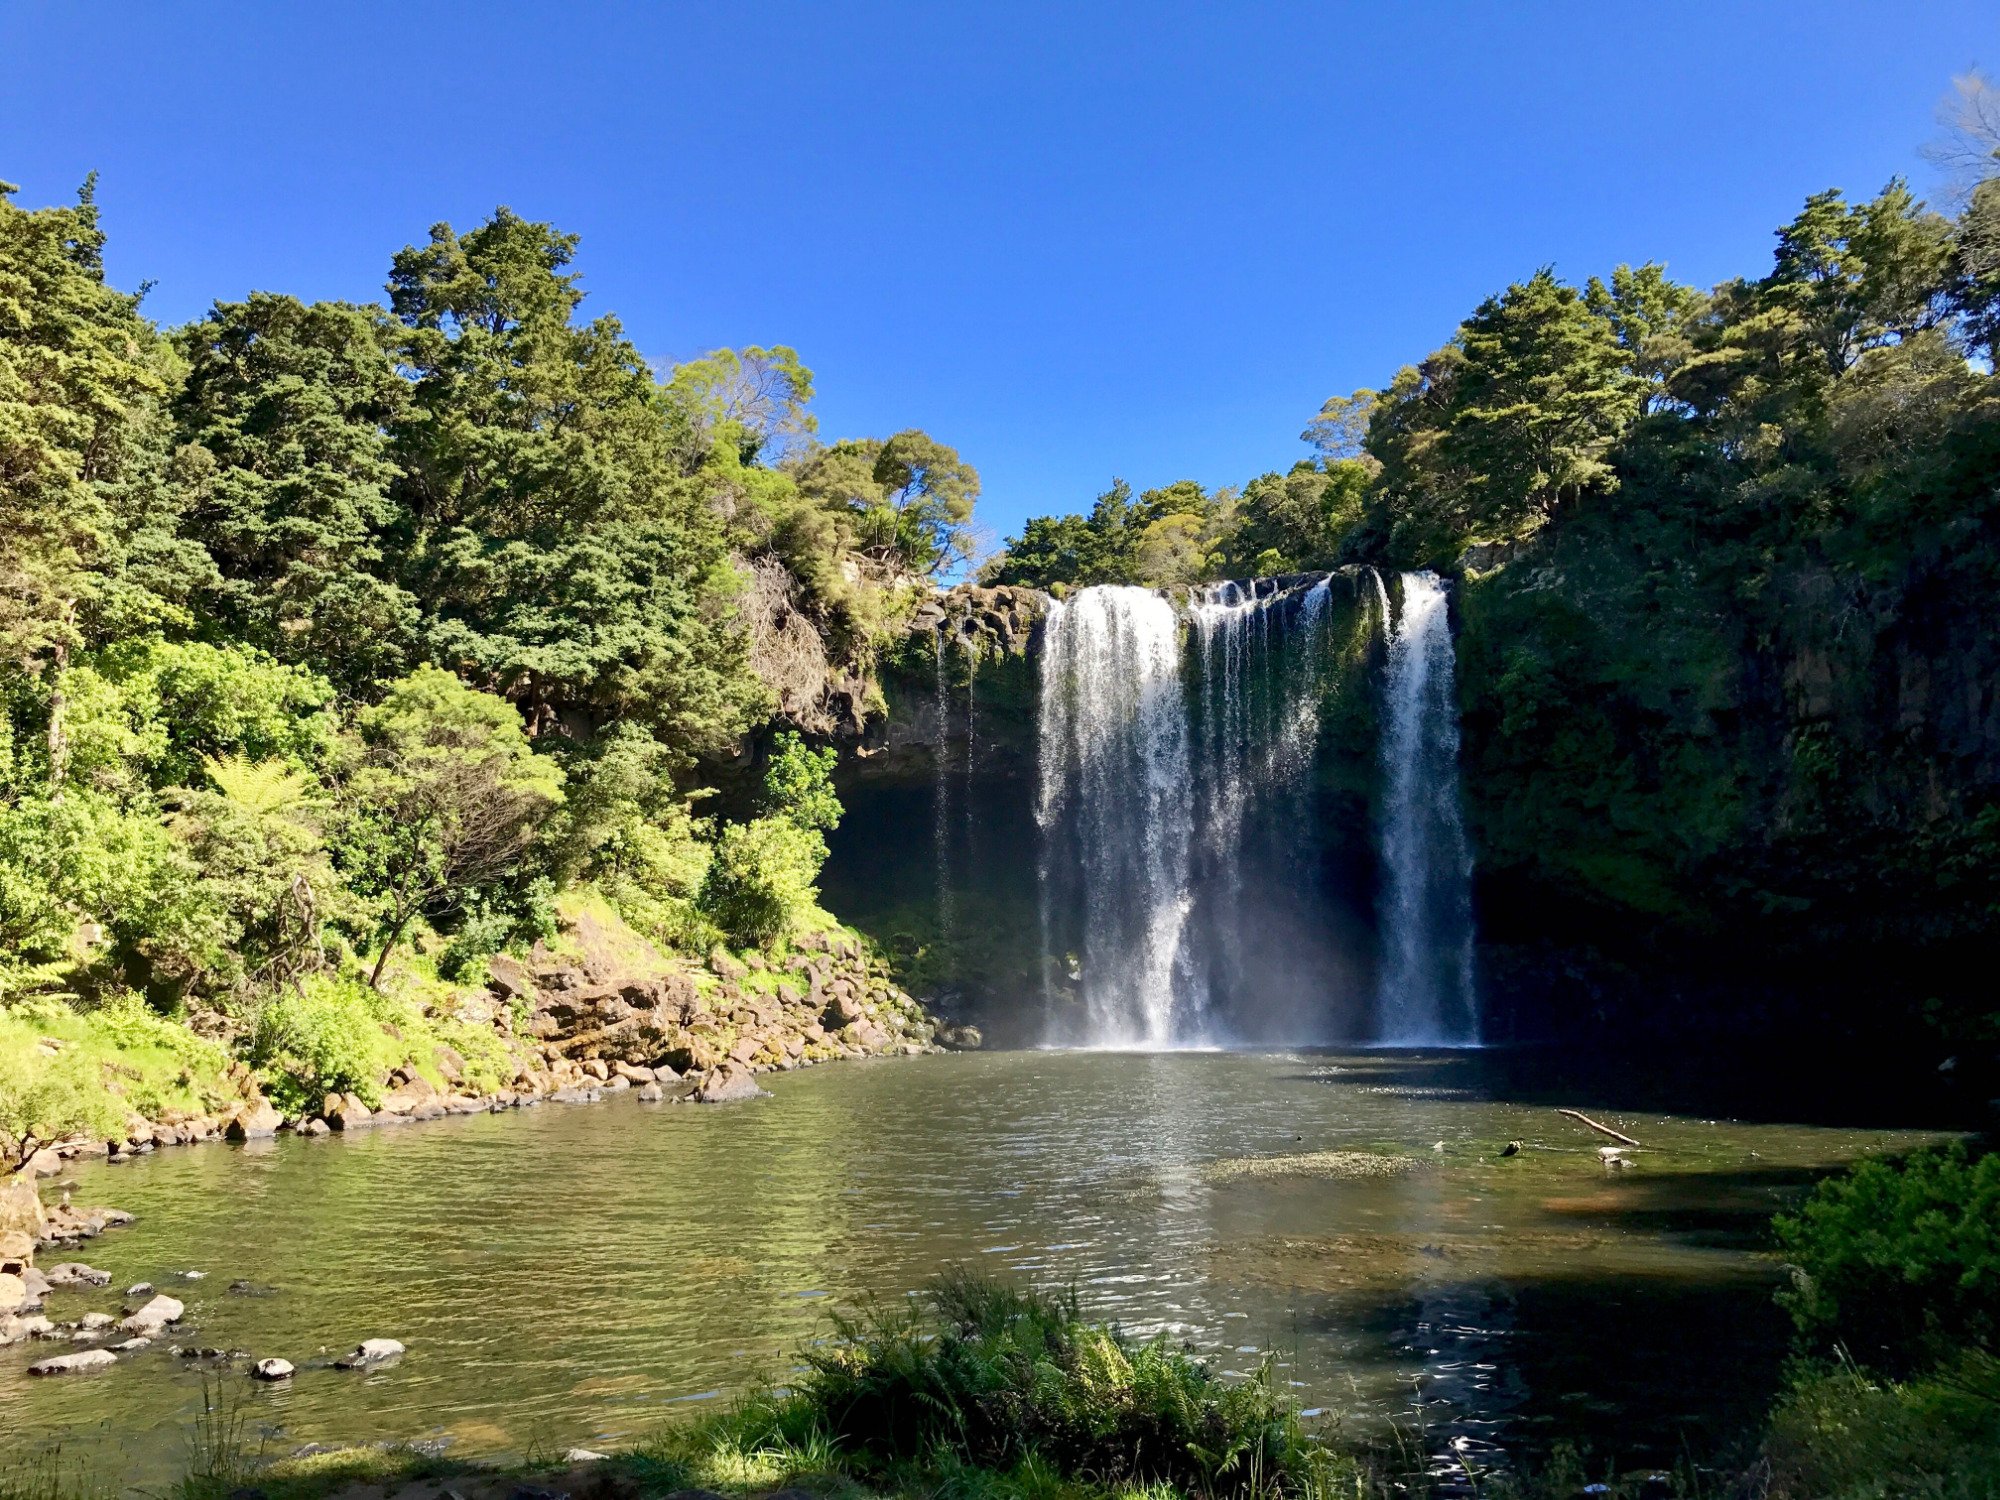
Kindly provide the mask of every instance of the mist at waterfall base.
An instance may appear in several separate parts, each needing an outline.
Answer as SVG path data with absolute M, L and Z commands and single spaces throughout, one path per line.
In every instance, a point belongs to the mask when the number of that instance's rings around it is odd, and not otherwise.
M 849 808 L 824 879 L 827 902 L 901 956 L 914 988 L 946 1013 L 981 1024 L 992 1044 L 1143 1048 L 1333 1045 L 1461 1045 L 1475 1041 L 1467 846 L 1459 821 L 1448 601 L 1440 580 L 1413 574 L 1389 589 L 1365 569 L 1160 592 L 1116 586 L 1078 590 L 1052 609 L 1027 661 L 984 664 L 940 635 L 893 699 L 886 748 L 851 765 L 842 789 Z

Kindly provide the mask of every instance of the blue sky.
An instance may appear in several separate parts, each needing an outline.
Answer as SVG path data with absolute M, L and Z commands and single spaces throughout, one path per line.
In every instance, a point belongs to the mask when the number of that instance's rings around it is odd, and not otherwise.
M 1327 394 L 1377 382 L 1442 341 L 1479 298 L 1547 262 L 1571 278 L 1651 257 L 1699 284 L 1765 265 L 1772 232 L 1813 189 L 1871 192 L 1898 171 L 1930 187 L 1919 153 L 1953 73 L 2000 66 L 2000 8 L 1984 3 L 1326 5 L 848 4 L 72 4 L 0 0 L 0 171 L 28 206 L 61 199 L 96 168 L 118 283 L 155 282 L 148 310 L 170 323 L 258 287 L 313 297 L 377 298 L 391 253 L 441 218 L 467 228 L 500 202 L 579 233 L 589 311 L 615 310 L 647 354 L 668 361 L 724 344 L 791 342 L 818 374 L 823 435 L 853 436 L 917 425 L 958 446 L 986 478 L 980 518 L 996 539 L 1030 513 L 1084 507 L 1115 473 L 1142 487 L 1184 478 L 1235 483 L 1304 455 L 1296 434 Z

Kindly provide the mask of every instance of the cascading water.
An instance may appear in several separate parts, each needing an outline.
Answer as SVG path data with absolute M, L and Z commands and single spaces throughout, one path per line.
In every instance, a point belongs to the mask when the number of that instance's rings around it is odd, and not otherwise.
M 1181 938 L 1191 905 L 1189 881 L 1195 832 L 1187 716 L 1181 686 L 1178 613 L 1164 597 L 1137 587 L 1088 588 L 1052 612 L 1044 640 L 1038 820 L 1045 849 L 1064 839 L 1074 857 L 1081 900 L 1076 973 L 1082 984 L 1082 1013 L 1063 1040 L 1098 1046 L 1166 1046 L 1189 1039 L 1202 1003 L 1187 972 Z M 1044 855 L 1044 927 L 1052 929 L 1055 870 Z
M 1382 748 L 1385 783 L 1382 818 L 1378 1024 L 1380 1040 L 1395 1045 L 1474 1045 L 1480 1040 L 1473 974 L 1472 862 L 1460 812 L 1458 760 L 1459 735 L 1447 593 L 1443 582 L 1432 572 L 1402 574 L 1401 618 L 1391 622 L 1387 590 L 1375 575 L 1389 645 Z
M 1129 587 L 1092 587 L 1055 606 L 1044 630 L 1038 799 L 1044 974 L 1055 1040 L 1075 1045 L 1164 1047 L 1203 1045 L 1242 1038 L 1251 999 L 1274 970 L 1269 949 L 1297 929 L 1311 875 L 1297 868 L 1312 840 L 1300 837 L 1318 732 L 1329 580 L 1213 585 L 1190 598 L 1184 613 L 1157 592 Z

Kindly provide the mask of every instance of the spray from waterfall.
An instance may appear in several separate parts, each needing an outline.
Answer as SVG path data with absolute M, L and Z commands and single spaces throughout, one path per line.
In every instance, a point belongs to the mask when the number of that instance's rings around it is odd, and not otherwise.
M 1384 780 L 1379 924 L 1382 950 L 1377 1007 L 1380 1040 L 1395 1045 L 1473 1045 L 1479 1040 L 1473 969 L 1472 862 L 1461 816 L 1458 766 L 1459 734 L 1448 598 L 1443 581 L 1430 571 L 1403 574 L 1401 619 L 1391 620 L 1388 596 L 1379 574 L 1375 576 L 1389 646 L 1382 743 Z

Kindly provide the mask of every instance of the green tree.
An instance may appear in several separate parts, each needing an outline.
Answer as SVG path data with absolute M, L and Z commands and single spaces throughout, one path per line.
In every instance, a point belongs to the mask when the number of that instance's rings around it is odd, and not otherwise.
M 176 545 L 164 472 L 168 462 L 161 406 L 174 378 L 172 362 L 134 296 L 117 292 L 103 280 L 103 242 L 91 182 L 72 207 L 25 211 L 12 202 L 16 187 L 0 182 L 0 537 L 0 665 L 38 682 L 48 782 L 59 790 L 67 764 L 65 670 L 73 652 L 111 628 L 173 616 L 186 589 L 199 581 L 200 555 Z
M 536 729 L 557 728 L 585 736 L 621 717 L 646 723 L 688 763 L 739 735 L 765 698 L 748 667 L 733 608 L 743 580 L 730 566 L 722 519 L 689 466 L 698 449 L 687 408 L 667 398 L 614 317 L 575 322 L 582 295 L 569 266 L 576 239 L 503 210 L 462 237 L 440 223 L 427 244 L 396 255 L 390 281 L 392 310 L 404 325 L 394 352 L 412 388 L 394 427 L 399 580 L 420 600 L 430 656 L 520 704 Z
M 1476 525 L 1489 535 L 1511 535 L 1539 524 L 1563 504 L 1589 491 L 1616 488 L 1608 451 L 1637 415 L 1638 392 L 1614 327 L 1591 311 L 1584 297 L 1546 269 L 1482 304 L 1459 330 L 1461 354 L 1441 446 L 1446 463 L 1467 473 L 1467 499 Z
M 738 943 L 769 946 L 796 929 L 817 903 L 817 879 L 828 852 L 823 834 L 838 825 L 842 810 L 831 780 L 836 754 L 830 749 L 810 750 L 792 733 L 777 735 L 763 780 L 759 815 L 746 823 L 728 825 L 720 830 L 701 893 L 701 905 L 725 933 Z
M 552 759 L 532 752 L 515 709 L 491 694 L 476 691 L 442 670 L 425 666 L 393 685 L 382 702 L 358 713 L 352 763 L 341 790 L 347 816 L 339 848 L 348 879 L 378 906 L 381 951 L 369 978 L 376 988 L 399 939 L 418 913 L 454 910 L 480 889 L 520 872 L 544 818 L 563 802 L 563 773 Z
M 417 640 L 415 601 L 381 573 L 381 538 L 397 519 L 389 491 L 397 473 L 386 434 L 404 408 L 409 390 L 388 357 L 382 310 L 335 303 L 304 304 L 291 297 L 257 292 L 243 303 L 218 303 L 206 319 L 183 330 L 177 340 L 189 368 L 175 405 L 180 435 L 210 460 L 199 478 L 187 525 L 220 567 L 221 582 L 211 603 L 219 627 L 285 661 L 304 662 L 349 688 L 362 689 L 401 670 Z

